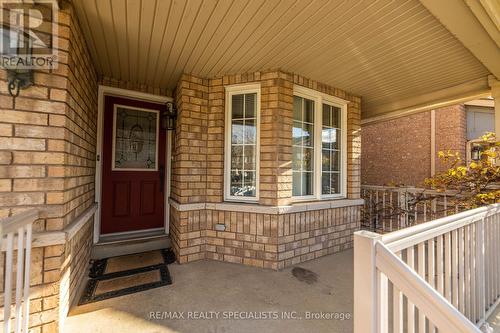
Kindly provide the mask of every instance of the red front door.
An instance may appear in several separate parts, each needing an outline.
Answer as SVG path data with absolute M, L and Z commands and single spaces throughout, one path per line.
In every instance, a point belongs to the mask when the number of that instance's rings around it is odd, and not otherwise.
M 103 160 L 101 214 L 101 234 L 144 230 L 163 227 L 164 223 L 165 161 L 165 144 L 166 136 L 160 125 L 160 114 L 164 105 L 116 97 L 106 96 L 104 106 Z

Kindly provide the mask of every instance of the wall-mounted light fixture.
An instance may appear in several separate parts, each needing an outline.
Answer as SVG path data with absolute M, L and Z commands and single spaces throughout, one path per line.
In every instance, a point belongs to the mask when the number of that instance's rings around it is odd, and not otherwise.
M 20 89 L 24 89 L 32 85 L 33 85 L 33 71 L 30 69 L 7 69 L 8 87 L 9 94 L 14 97 L 16 97 L 19 95 Z
M 168 102 L 167 101 L 165 110 L 162 113 L 162 128 L 166 130 L 175 130 L 175 127 L 177 115 L 177 110 L 174 103 L 172 102 Z
M 480 145 L 473 145 L 471 149 L 471 160 L 475 161 L 479 161 L 481 157 L 481 154 L 482 150 Z

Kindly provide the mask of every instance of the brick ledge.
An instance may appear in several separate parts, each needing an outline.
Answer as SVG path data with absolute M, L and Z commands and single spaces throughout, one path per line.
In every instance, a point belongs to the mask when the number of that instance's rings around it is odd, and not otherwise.
M 51 231 L 36 233 L 33 234 L 32 248 L 39 247 L 44 247 L 48 246 L 65 244 L 67 241 L 71 240 L 73 236 L 77 234 L 80 229 L 87 224 L 95 213 L 97 209 L 97 203 L 94 203 L 85 211 L 81 214 L 70 224 L 60 231 Z M 3 242 L 1 250 L 5 252 L 5 242 Z
M 220 203 L 203 203 L 181 204 L 169 197 L 169 204 L 177 210 L 179 211 L 183 211 L 204 210 L 202 209 L 213 210 L 230 211 L 256 213 L 271 214 L 277 215 L 282 214 L 293 213 L 325 209 L 364 205 L 364 199 L 343 199 L 296 203 L 291 205 L 283 206 L 263 206 L 258 204 L 248 203 L 230 203 L 226 202 Z

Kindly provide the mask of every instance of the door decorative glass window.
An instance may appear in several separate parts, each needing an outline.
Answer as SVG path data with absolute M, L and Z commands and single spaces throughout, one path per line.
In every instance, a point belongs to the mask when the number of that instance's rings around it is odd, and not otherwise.
M 157 170 L 158 139 L 159 129 L 159 112 L 155 110 L 137 109 L 123 106 L 115 105 L 114 114 L 113 143 L 113 170 L 149 170 L 153 171 Z

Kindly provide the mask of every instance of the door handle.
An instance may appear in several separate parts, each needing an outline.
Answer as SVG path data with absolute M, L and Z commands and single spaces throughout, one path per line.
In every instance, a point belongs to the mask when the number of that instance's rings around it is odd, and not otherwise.
M 163 165 L 162 164 L 159 168 L 160 184 L 160 192 L 163 192 L 164 190 L 165 173 L 165 169 Z

